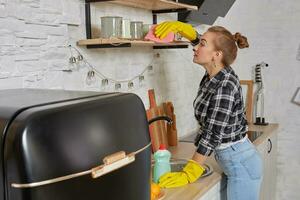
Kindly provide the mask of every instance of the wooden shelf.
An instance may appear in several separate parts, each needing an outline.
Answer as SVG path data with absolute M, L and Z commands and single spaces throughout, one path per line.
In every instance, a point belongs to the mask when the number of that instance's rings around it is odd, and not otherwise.
M 199 8 L 196 6 L 191 5 L 175 2 L 176 1 L 166 0 L 110 0 L 112 1 L 106 0 L 85 0 L 88 2 L 106 2 L 118 4 L 132 7 L 141 8 L 154 11 L 165 10 L 179 10 L 183 9 L 190 10 L 196 10 Z
M 81 40 L 77 42 L 78 47 L 79 46 L 87 46 L 87 48 L 105 48 L 122 47 L 141 46 L 149 46 L 157 49 L 162 48 L 187 48 L 190 43 L 185 41 L 175 41 L 171 43 L 158 43 L 151 41 L 138 40 L 120 39 L 116 39 L 97 38 L 95 39 L 91 39 Z
M 189 42 L 181 41 L 177 41 L 170 43 L 158 43 L 150 41 L 139 40 L 119 39 L 118 38 L 114 39 L 110 39 L 98 38 L 92 39 L 91 20 L 91 16 L 90 3 L 99 2 L 107 2 L 122 5 L 150 10 L 152 11 L 153 15 L 153 24 L 157 24 L 157 18 L 156 14 L 161 13 L 175 12 L 179 12 L 189 10 L 197 10 L 198 8 L 197 6 L 180 3 L 170 0 L 85 0 L 86 4 L 85 5 L 86 29 L 87 39 L 78 41 L 77 44 L 79 46 L 85 46 L 88 48 L 114 48 L 121 47 L 144 46 L 150 46 L 155 49 L 174 48 L 188 48 Z

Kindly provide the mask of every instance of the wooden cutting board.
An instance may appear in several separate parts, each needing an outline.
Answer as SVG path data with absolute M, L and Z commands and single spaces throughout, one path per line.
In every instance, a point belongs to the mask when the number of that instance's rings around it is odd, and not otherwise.
M 171 118 L 173 123 L 171 124 L 167 124 L 167 131 L 168 145 L 171 146 L 177 146 L 178 142 L 177 132 L 176 123 L 176 116 L 174 111 L 174 107 L 172 103 L 173 102 L 165 102 L 167 103 L 163 103 L 164 110 L 166 115 Z
M 169 146 L 168 144 L 167 129 L 167 125 L 166 121 L 162 120 L 161 120 L 153 122 L 150 126 L 149 124 L 149 129 L 152 145 L 152 151 L 154 152 L 158 150 L 160 145 L 163 144 L 167 147 Z M 158 107 L 156 103 L 154 90 L 153 89 L 148 91 L 150 107 L 147 111 L 147 116 L 148 120 L 160 116 L 166 116 L 165 110 L 163 106 L 164 105 L 159 106 Z

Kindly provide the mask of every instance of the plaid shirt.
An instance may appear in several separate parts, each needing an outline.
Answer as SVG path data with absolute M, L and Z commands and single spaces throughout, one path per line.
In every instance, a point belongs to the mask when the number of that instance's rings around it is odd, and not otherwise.
M 200 126 L 198 133 L 195 139 L 195 146 L 197 146 L 197 152 L 203 155 L 208 156 L 222 143 L 234 142 L 240 140 L 245 136 L 248 129 L 248 124 L 246 120 L 242 89 L 240 85 L 238 77 L 230 66 L 224 68 L 213 77 L 210 80 L 207 71 L 201 81 L 196 99 L 194 101 L 195 116 Z

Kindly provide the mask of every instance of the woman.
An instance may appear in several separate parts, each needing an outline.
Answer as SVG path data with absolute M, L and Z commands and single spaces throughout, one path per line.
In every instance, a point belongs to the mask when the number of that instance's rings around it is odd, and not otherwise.
M 217 26 L 210 27 L 200 38 L 198 33 L 193 29 L 191 25 L 176 21 L 174 22 L 165 22 L 157 26 L 155 31 L 156 37 L 164 38 L 170 32 L 179 33 L 191 41 L 195 45 L 193 62 L 199 64 L 204 67 L 206 71 L 204 76 L 201 81 L 196 99 L 194 101 L 195 116 L 198 121 L 200 126 L 199 133 L 195 139 L 196 150 L 192 158 L 184 168 L 182 172 L 167 173 L 160 178 L 159 185 L 166 188 L 182 186 L 195 181 L 200 177 L 204 170 L 202 166 L 206 159 L 214 152 L 216 160 L 226 175 L 227 181 L 227 200 L 258 200 L 262 178 L 262 160 L 258 152 L 255 147 L 248 138 L 246 132 L 248 128 L 245 116 L 242 90 L 239 81 L 238 77 L 230 66 L 236 58 L 238 48 L 244 48 L 249 46 L 246 38 L 237 32 L 234 36 L 223 27 Z

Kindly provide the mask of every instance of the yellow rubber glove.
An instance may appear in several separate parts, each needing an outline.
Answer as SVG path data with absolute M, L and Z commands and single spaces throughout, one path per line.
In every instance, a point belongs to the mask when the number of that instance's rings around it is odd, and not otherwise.
M 165 38 L 170 32 L 177 33 L 178 33 L 187 39 L 191 41 L 195 40 L 197 37 L 197 33 L 193 27 L 192 26 L 192 25 L 177 21 L 166 21 L 168 22 L 163 22 L 159 24 L 155 27 L 155 35 L 161 39 Z
M 205 170 L 202 166 L 195 161 L 193 160 L 189 160 L 186 166 L 184 167 L 182 172 L 171 172 L 167 173 L 160 177 L 159 181 L 159 185 L 160 187 L 169 188 L 180 187 L 194 182 L 202 175 Z

